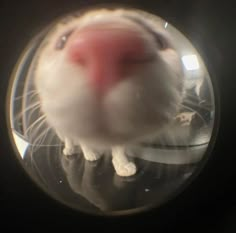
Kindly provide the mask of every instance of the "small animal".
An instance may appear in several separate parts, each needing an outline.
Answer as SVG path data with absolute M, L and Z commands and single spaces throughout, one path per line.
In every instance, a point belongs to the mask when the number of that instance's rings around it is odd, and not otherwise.
M 184 75 L 180 58 L 174 46 L 173 39 L 167 31 L 159 18 L 143 11 L 131 9 L 108 9 L 102 8 L 85 11 L 81 14 L 66 17 L 58 22 L 45 38 L 37 53 L 37 59 L 35 67 L 34 82 L 35 88 L 39 96 L 41 111 L 46 118 L 47 124 L 53 129 L 64 144 L 63 152 L 65 156 L 75 154 L 75 147 L 80 147 L 86 160 L 93 161 L 99 159 L 105 150 L 110 150 L 114 169 L 119 176 L 130 176 L 135 174 L 137 170 L 136 164 L 128 159 L 125 150 L 128 146 L 156 136 L 175 118 L 183 98 Z

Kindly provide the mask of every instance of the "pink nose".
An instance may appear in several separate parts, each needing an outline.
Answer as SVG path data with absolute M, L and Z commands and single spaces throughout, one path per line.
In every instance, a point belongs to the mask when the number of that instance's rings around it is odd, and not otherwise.
M 69 40 L 67 46 L 67 52 L 70 62 L 82 67 L 86 73 L 86 77 L 88 77 L 91 84 L 98 90 L 103 92 L 129 75 L 127 74 L 139 63 L 146 58 L 146 54 L 145 50 L 144 41 L 140 35 L 140 32 L 124 28 L 116 28 L 111 25 L 106 27 L 101 28 L 97 27 L 91 27 L 75 32 Z

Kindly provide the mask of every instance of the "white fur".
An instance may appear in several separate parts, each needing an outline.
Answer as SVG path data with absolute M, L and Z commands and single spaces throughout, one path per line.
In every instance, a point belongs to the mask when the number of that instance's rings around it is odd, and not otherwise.
M 48 44 L 39 51 L 37 64 L 35 75 L 35 85 L 40 97 L 42 112 L 46 115 L 48 123 L 56 131 L 58 135 L 65 144 L 64 154 L 69 155 L 75 152 L 74 147 L 80 145 L 86 159 L 92 161 L 98 159 L 103 149 L 111 148 L 113 159 L 113 165 L 118 175 L 123 176 L 135 175 L 137 169 L 134 163 L 130 162 L 125 155 L 125 149 L 126 145 L 132 144 L 158 133 L 175 116 L 182 99 L 182 87 L 183 77 L 181 65 L 178 55 L 172 47 L 161 51 L 158 50 L 152 36 L 140 26 L 126 19 L 123 19 L 123 15 L 131 14 L 135 15 L 134 11 L 123 10 L 111 11 L 102 10 L 90 13 L 80 18 L 73 19 L 68 23 L 64 25 L 60 24 L 56 26 L 57 29 L 46 39 Z M 102 101 L 98 100 L 86 77 L 86 72 L 82 67 L 69 63 L 66 54 L 66 47 L 62 50 L 55 50 L 55 45 L 56 41 L 63 31 L 76 27 L 76 30 L 94 22 L 99 23 L 98 19 L 104 22 L 108 22 L 112 20 L 120 20 L 131 28 L 135 27 L 141 32 L 148 49 L 155 52 L 158 59 L 151 63 L 138 65 L 131 73 L 108 92 Z M 163 34 L 168 41 L 170 39 L 159 25 L 154 23 L 153 19 L 149 18 L 147 23 L 155 25 L 154 29 Z

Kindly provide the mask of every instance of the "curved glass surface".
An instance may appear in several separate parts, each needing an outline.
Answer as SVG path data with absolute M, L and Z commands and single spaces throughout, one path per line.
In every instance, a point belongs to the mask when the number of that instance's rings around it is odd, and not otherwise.
M 136 174 L 128 177 L 124 177 L 117 175 L 112 164 L 112 157 L 110 153 L 105 154 L 98 160 L 93 162 L 85 160 L 80 149 L 72 155 L 66 157 L 63 153 L 64 143 L 43 119 L 38 94 L 34 84 L 34 78 L 35 56 L 44 40 L 58 23 L 54 23 L 34 38 L 25 50 L 16 67 L 9 90 L 10 94 L 9 118 L 12 138 L 12 142 L 17 151 L 16 155 L 27 172 L 36 183 L 53 198 L 72 208 L 88 213 L 97 214 L 123 214 L 136 212 L 151 207 L 157 207 L 166 202 L 180 190 L 198 170 L 202 163 L 208 155 L 207 150 L 212 137 L 212 133 L 215 122 L 215 107 L 214 92 L 211 79 L 202 59 L 199 54 L 187 38 L 172 25 L 158 17 L 138 10 L 138 14 L 154 17 L 156 22 L 171 35 L 177 52 L 180 57 L 184 72 L 184 97 L 178 113 L 168 127 L 152 141 L 144 141 L 130 145 L 126 150 L 126 154 L 136 165 L 138 169 Z

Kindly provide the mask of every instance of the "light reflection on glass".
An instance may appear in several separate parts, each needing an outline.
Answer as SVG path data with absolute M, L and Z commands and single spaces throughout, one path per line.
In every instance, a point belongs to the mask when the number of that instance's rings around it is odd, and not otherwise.
M 197 56 L 194 54 L 192 55 L 186 55 L 182 57 L 182 60 L 185 67 L 188 71 L 197 70 L 200 68 Z

